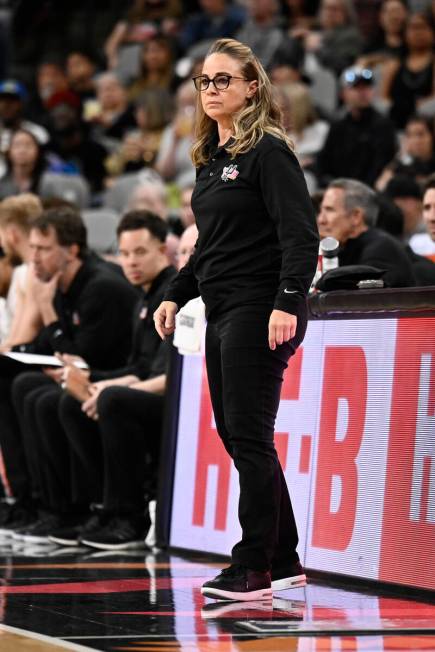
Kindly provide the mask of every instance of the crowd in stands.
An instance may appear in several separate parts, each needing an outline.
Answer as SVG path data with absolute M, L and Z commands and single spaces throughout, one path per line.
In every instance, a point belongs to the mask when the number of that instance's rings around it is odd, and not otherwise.
M 320 237 L 333 236 L 340 242 L 339 265 L 367 265 L 384 270 L 383 282 L 390 287 L 435 286 L 435 5 L 427 0 L 226 0 L 133 0 L 109 27 L 100 42 L 42 54 L 28 65 L 33 79 L 11 74 L 0 82 L 0 350 L 57 355 L 63 366 L 30 371 L 4 355 L 0 357 L 0 444 L 3 461 L 0 537 L 27 542 L 112 549 L 143 546 L 150 524 L 149 506 L 154 504 L 170 342 L 160 342 L 151 319 L 170 279 L 191 255 L 197 234 L 190 202 L 196 175 L 189 154 L 194 139 L 197 93 L 191 80 L 200 70 L 209 45 L 218 37 L 234 37 L 248 44 L 266 67 L 282 111 L 283 123 L 294 144 L 317 213 Z

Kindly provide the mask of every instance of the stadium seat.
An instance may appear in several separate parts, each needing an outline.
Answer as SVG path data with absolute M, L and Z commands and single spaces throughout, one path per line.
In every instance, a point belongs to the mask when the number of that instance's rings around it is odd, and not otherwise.
M 117 212 L 107 209 L 90 209 L 82 211 L 82 216 L 88 232 L 88 242 L 89 248 L 100 254 L 114 253 L 117 248 L 116 230 L 119 220 L 119 216 Z
M 43 175 L 42 185 L 40 193 L 42 197 L 46 198 L 51 197 L 58 197 L 75 204 L 81 209 L 87 208 L 90 203 L 90 191 L 88 183 L 84 177 L 77 175 L 73 175 L 53 173 L 47 173 Z

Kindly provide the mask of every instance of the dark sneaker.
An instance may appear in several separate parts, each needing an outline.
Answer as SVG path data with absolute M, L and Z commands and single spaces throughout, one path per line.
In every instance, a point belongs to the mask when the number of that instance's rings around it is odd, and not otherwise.
M 92 514 L 92 515 L 86 519 L 76 524 L 61 528 L 56 530 L 50 535 L 49 540 L 52 542 L 62 546 L 66 546 L 79 547 L 83 538 L 91 537 L 96 532 L 100 531 L 105 525 L 108 519 L 103 513 Z
M 243 601 L 262 600 L 271 598 L 272 594 L 270 573 L 267 571 L 259 571 L 251 570 L 239 564 L 234 564 L 224 570 L 215 578 L 204 583 L 201 589 L 201 593 L 207 597 L 218 599 Z
M 272 568 L 271 575 L 272 580 L 271 585 L 273 591 L 279 591 L 294 588 L 302 587 L 306 585 L 306 576 L 303 568 L 299 561 L 292 563 L 285 567 L 278 568 Z
M 21 528 L 28 526 L 36 520 L 37 516 L 36 510 L 17 504 L 12 507 L 12 508 L 7 519 L 5 521 L 0 528 L 0 537 L 4 538 L 13 536 L 14 532 Z
M 54 531 L 65 525 L 65 521 L 63 517 L 57 514 L 49 513 L 45 513 L 37 520 L 25 529 L 21 530 L 18 534 L 21 541 L 25 544 L 50 544 L 49 537 L 52 533 Z
M 0 501 L 0 527 L 8 523 L 11 517 L 14 508 L 15 502 L 11 499 L 4 499 Z
M 124 550 L 141 548 L 145 549 L 146 547 L 144 540 L 150 525 L 150 521 L 145 519 L 140 522 L 123 517 L 114 517 L 108 522 L 106 526 L 95 532 L 80 539 L 82 544 L 95 548 L 105 550 Z

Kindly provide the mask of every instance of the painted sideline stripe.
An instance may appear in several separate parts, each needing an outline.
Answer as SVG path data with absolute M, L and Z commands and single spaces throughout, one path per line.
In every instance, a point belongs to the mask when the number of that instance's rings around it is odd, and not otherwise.
M 68 650 L 79 652 L 95 652 L 95 648 L 90 648 L 53 637 L 48 636 L 27 630 L 6 625 L 0 623 L 0 632 L 4 631 L 4 632 L 31 639 L 55 646 Z

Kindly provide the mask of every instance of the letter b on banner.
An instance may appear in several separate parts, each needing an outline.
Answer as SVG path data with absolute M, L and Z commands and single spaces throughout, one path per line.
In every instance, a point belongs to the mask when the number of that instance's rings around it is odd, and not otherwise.
M 427 319 L 401 319 L 398 323 L 394 380 L 391 413 L 391 421 L 386 476 L 379 580 L 409 584 L 435 590 L 435 319 Z
M 356 461 L 363 437 L 367 398 L 367 366 L 363 348 L 346 346 L 340 347 L 332 346 L 325 349 L 324 371 L 321 414 L 319 434 L 312 542 L 313 546 L 334 550 L 345 550 L 352 538 L 356 512 L 358 489 L 358 473 Z

